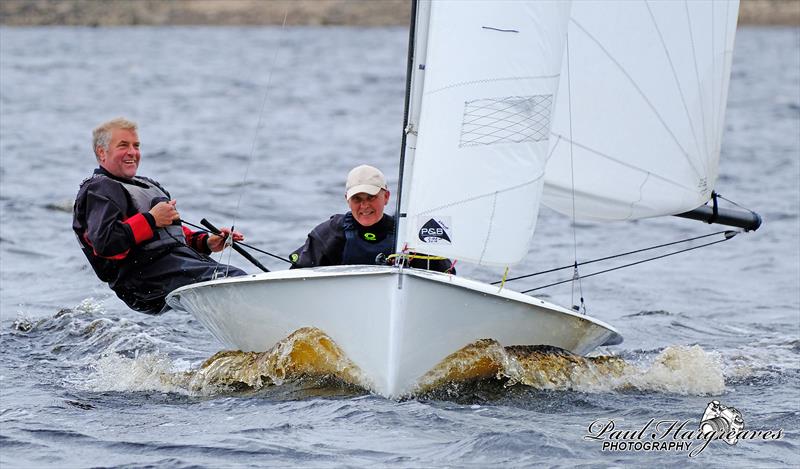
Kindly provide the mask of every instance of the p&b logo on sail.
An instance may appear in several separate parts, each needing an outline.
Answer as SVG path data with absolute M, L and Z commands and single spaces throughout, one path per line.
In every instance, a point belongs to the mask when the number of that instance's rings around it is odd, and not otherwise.
M 425 243 L 443 243 L 450 244 L 452 243 L 450 235 L 449 221 L 449 217 L 445 218 L 440 218 L 436 219 L 432 218 L 423 224 L 419 231 L 418 236 L 421 241 Z

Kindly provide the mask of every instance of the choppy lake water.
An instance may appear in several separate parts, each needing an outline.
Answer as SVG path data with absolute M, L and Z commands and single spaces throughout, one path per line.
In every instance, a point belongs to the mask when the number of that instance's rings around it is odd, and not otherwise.
M 626 339 L 622 345 L 602 349 L 588 360 L 556 353 L 503 348 L 487 340 L 464 353 L 489 358 L 488 378 L 447 384 L 400 402 L 383 399 L 332 376 L 305 376 L 302 362 L 275 352 L 217 354 L 222 346 L 191 316 L 177 311 L 153 318 L 130 311 L 93 275 L 70 230 L 72 201 L 80 181 L 94 169 L 90 129 L 105 119 L 123 114 L 139 122 L 144 151 L 140 174 L 156 177 L 173 193 L 184 219 L 235 223 L 254 245 L 284 255 L 297 247 L 314 224 L 345 208 L 341 197 L 344 174 L 354 165 L 371 162 L 396 181 L 405 77 L 407 35 L 405 29 L 280 28 L 0 28 L 0 465 L 4 467 L 326 467 L 651 466 L 781 467 L 800 465 L 800 51 L 798 28 L 741 28 L 737 37 L 718 192 L 761 213 L 766 223 L 757 233 L 740 235 L 727 243 L 583 281 L 589 313 L 616 326 Z M 692 458 L 685 451 L 603 451 L 602 441 L 584 438 L 612 419 L 619 429 L 640 429 L 651 420 L 697 423 L 712 398 L 741 411 L 746 429 L 781 430 L 780 439 L 744 440 L 733 446 L 717 440 Z M 579 258 L 588 259 L 717 230 L 680 218 L 622 224 L 581 223 L 577 233 Z M 573 249 L 569 220 L 544 210 L 529 258 L 516 269 L 519 273 L 572 263 Z M 549 300 L 568 305 L 575 301 L 569 285 L 547 290 Z M 464 267 L 459 273 L 484 280 L 497 280 L 499 272 Z M 233 256 L 230 261 L 255 273 L 244 260 Z M 316 335 L 291 339 L 313 345 Z M 278 261 L 263 259 L 273 269 L 285 268 Z

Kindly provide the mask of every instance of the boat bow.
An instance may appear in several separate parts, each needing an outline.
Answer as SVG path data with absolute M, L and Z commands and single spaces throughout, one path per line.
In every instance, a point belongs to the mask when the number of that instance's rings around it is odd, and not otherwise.
M 266 351 L 302 327 L 311 327 L 324 331 L 361 371 L 362 382 L 356 383 L 386 397 L 398 397 L 414 392 L 420 378 L 449 355 L 481 339 L 493 339 L 504 345 L 550 345 L 583 355 L 599 346 L 619 343 L 623 340 L 616 330 L 600 321 L 527 295 L 452 275 L 406 268 L 367 266 L 338 266 L 275 272 L 210 281 L 184 287 L 172 292 L 166 300 L 171 307 L 191 312 L 227 347 L 244 351 Z

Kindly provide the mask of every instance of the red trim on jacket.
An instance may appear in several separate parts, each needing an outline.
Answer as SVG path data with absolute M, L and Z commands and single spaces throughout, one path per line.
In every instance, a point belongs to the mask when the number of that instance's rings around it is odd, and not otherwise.
M 121 260 L 128 256 L 126 255 L 130 252 L 130 248 L 121 253 L 116 255 L 110 256 L 103 256 L 98 253 L 94 248 L 88 237 L 88 233 L 83 233 L 83 239 L 87 246 L 91 247 L 94 255 L 101 258 L 112 260 Z
M 131 228 L 134 238 L 135 243 L 139 244 L 152 238 L 154 234 L 150 224 L 142 213 L 138 213 L 123 222 Z
M 187 245 L 191 247 L 195 250 L 201 253 L 208 254 L 212 251 L 208 247 L 207 243 L 208 233 L 202 231 L 198 232 L 193 231 L 186 226 L 182 226 L 183 231 L 186 241 Z

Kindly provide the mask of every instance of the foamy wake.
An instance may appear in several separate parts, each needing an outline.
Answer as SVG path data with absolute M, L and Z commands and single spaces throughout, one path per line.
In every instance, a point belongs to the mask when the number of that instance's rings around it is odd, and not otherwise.
M 660 352 L 654 359 L 627 360 L 614 356 L 581 357 L 553 347 L 539 346 L 502 347 L 496 340 L 479 340 L 452 354 L 420 379 L 417 392 L 427 392 L 449 384 L 479 380 L 505 380 L 505 386 L 522 385 L 545 390 L 574 390 L 584 392 L 612 392 L 636 390 L 692 395 L 717 395 L 725 392 L 725 380 L 719 354 L 706 352 L 700 346 L 671 346 Z M 296 331 L 267 352 L 222 351 L 212 356 L 196 369 L 181 370 L 164 355 L 146 354 L 130 358 L 114 354 L 105 356 L 93 364 L 93 373 L 86 382 L 86 388 L 96 391 L 152 391 L 193 395 L 207 395 L 244 389 L 255 390 L 306 377 L 332 376 L 344 382 L 370 390 L 370 384 L 359 370 L 330 338 L 318 329 L 306 328 Z
M 131 358 L 115 354 L 110 354 L 100 358 L 91 367 L 93 372 L 82 387 L 87 390 L 101 392 L 128 392 L 151 391 L 166 393 L 192 394 L 191 390 L 186 386 L 186 381 L 183 377 L 184 373 L 176 371 L 173 363 L 168 357 L 157 354 L 145 354 Z

